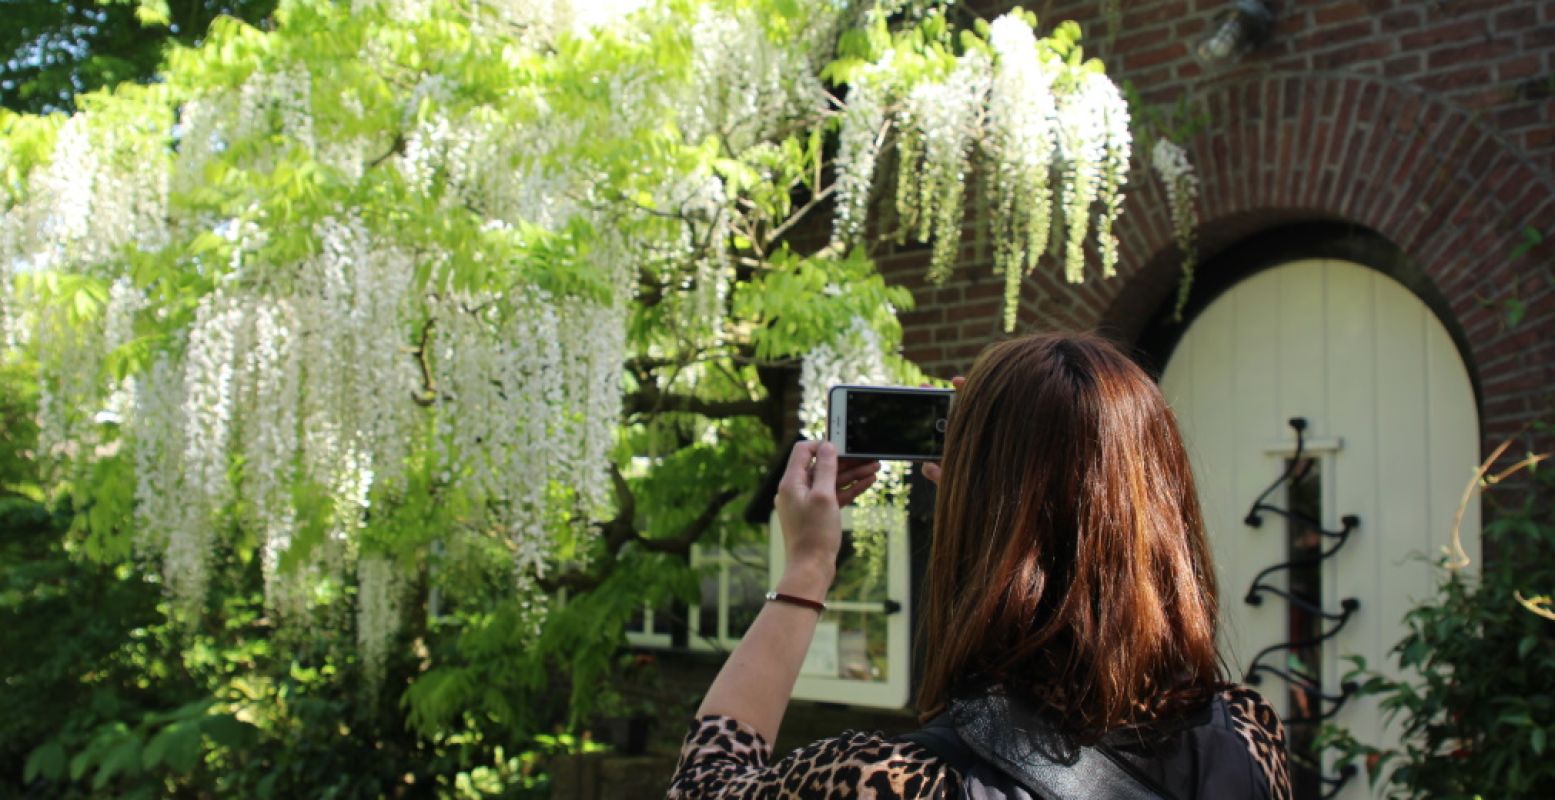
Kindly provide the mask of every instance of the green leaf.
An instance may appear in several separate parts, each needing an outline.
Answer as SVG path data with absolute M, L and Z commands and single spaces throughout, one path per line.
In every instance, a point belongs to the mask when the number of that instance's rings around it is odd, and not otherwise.
M 146 749 L 143 759 L 144 766 L 149 769 L 158 763 L 164 763 L 176 774 L 186 774 L 192 771 L 198 762 L 201 754 L 202 737 L 199 727 L 189 722 L 175 722 L 162 729 L 152 740 Z
M 1519 727 L 1530 727 L 1534 726 L 1534 722 L 1529 712 L 1525 709 L 1505 711 L 1497 717 L 1494 724 L 1499 725 L 1505 724 L 1512 725 Z
M 255 727 L 241 721 L 229 714 L 218 714 L 207 717 L 201 721 L 201 730 L 218 746 L 224 748 L 240 748 L 250 743 L 254 739 Z
M 93 788 L 99 790 L 105 788 L 112 779 L 119 774 L 133 775 L 141 773 L 142 750 L 141 739 L 132 733 L 127 735 L 111 750 L 99 766 L 92 782 Z
M 1543 237 L 1539 230 L 1531 226 L 1526 226 L 1522 232 L 1523 240 L 1510 252 L 1510 257 L 1514 260 L 1521 257 L 1540 245 L 1543 241 Z
M 66 755 L 63 747 L 58 740 L 51 740 L 32 751 L 24 764 L 23 783 L 30 783 L 39 778 L 50 781 L 57 781 L 64 772 Z
M 169 738 L 167 734 L 169 729 L 164 729 L 156 734 L 142 751 L 142 767 L 147 771 L 153 770 L 162 764 L 168 746 Z
M 1544 728 L 1535 728 L 1530 735 L 1530 745 L 1535 755 L 1542 755 L 1546 745 L 1546 732 Z
M 1515 327 L 1522 321 L 1526 314 L 1527 310 L 1526 304 L 1518 298 L 1509 298 L 1503 303 L 1507 316 L 1507 325 L 1510 327 Z
M 136 19 L 144 26 L 169 26 L 171 19 L 171 13 L 167 0 L 141 0 L 135 11 Z
M 1517 651 L 1519 661 L 1520 660 L 1526 659 L 1538 644 L 1538 637 L 1531 635 L 1527 635 L 1519 643 Z

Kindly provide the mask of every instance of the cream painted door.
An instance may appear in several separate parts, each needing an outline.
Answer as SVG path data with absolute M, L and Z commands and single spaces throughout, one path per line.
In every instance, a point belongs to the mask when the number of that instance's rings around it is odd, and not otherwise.
M 1304 260 L 1263 271 L 1237 284 L 1194 319 L 1170 359 L 1160 383 L 1181 424 L 1195 469 L 1217 566 L 1223 619 L 1220 647 L 1237 680 L 1254 670 L 1258 689 L 1288 718 L 1327 712 L 1364 741 L 1381 742 L 1386 735 L 1374 704 L 1353 699 L 1337 704 L 1305 692 L 1292 695 L 1287 680 L 1309 674 L 1313 690 L 1340 696 L 1346 656 L 1359 655 L 1372 667 L 1392 666 L 1388 651 L 1403 635 L 1402 616 L 1417 601 L 1430 595 L 1444 572 L 1434 565 L 1448 544 L 1460 499 L 1479 459 L 1477 411 L 1469 377 L 1450 336 L 1430 310 L 1401 284 L 1374 270 L 1339 260 Z M 1306 509 L 1326 531 L 1340 531 L 1348 514 L 1359 520 L 1349 538 L 1330 556 L 1317 561 L 1316 553 L 1333 549 L 1339 539 L 1275 512 L 1263 512 L 1257 528 L 1246 523 L 1250 508 L 1290 466 L 1296 440 L 1290 419 L 1305 419 L 1306 456 L 1292 481 L 1274 487 L 1263 502 L 1278 509 Z M 1464 516 L 1462 543 L 1476 563 L 1479 555 L 1477 499 Z M 1316 647 L 1280 648 L 1281 644 L 1331 630 L 1342 621 L 1343 627 Z M 1333 788 L 1309 772 L 1297 796 L 1317 797 Z M 1347 782 L 1337 797 L 1368 797 L 1364 774 Z M 1290 729 L 1295 742 L 1316 726 L 1298 724 Z M 1256 579 L 1261 587 L 1256 606 L 1246 600 Z M 1271 570 L 1294 557 L 1303 564 Z M 1357 603 L 1346 620 L 1344 600 Z

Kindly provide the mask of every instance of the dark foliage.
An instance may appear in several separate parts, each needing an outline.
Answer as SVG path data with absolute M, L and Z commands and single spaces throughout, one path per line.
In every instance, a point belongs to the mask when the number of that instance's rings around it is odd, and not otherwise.
M 168 0 L 169 24 L 145 26 L 137 16 L 138 4 L 132 1 L 96 3 L 87 0 L 0 0 L 0 80 L 0 105 L 13 110 L 38 113 L 73 110 L 75 95 L 127 81 L 152 82 L 166 46 L 171 42 L 196 45 L 217 15 L 231 15 L 257 25 L 272 15 L 278 0 Z

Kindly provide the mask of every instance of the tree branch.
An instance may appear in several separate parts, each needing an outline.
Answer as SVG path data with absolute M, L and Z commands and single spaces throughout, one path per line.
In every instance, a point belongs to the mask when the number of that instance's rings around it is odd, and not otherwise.
M 408 143 L 403 133 L 396 132 L 390 147 L 386 152 L 367 163 L 367 169 L 373 169 L 394 156 L 403 154 Z
M 623 413 L 628 416 L 651 413 L 675 412 L 694 413 L 713 418 L 728 418 L 750 416 L 764 418 L 770 414 L 770 400 L 749 400 L 713 401 L 690 395 L 665 394 L 651 381 L 642 384 L 638 392 L 626 395 L 623 402 Z
M 807 203 L 796 210 L 781 224 L 769 232 L 765 238 L 766 245 L 768 248 L 800 222 L 804 220 L 808 213 L 827 200 L 834 192 L 837 184 L 833 183 L 813 196 Z
M 689 555 L 690 548 L 710 530 L 724 507 L 741 493 L 738 489 L 728 488 L 713 497 L 700 515 L 687 526 L 679 536 L 666 539 L 647 538 L 635 533 L 634 540 L 647 551 L 682 555 Z
M 597 587 L 606 579 L 620 552 L 629 543 L 635 543 L 647 551 L 689 557 L 691 547 L 711 530 L 723 508 L 741 494 L 740 490 L 728 487 L 710 498 L 703 511 L 676 536 L 669 538 L 651 538 L 643 536 L 636 528 L 629 513 L 634 514 L 635 502 L 628 485 L 619 471 L 612 467 L 611 473 L 621 507 L 616 517 L 603 524 L 605 534 L 606 554 L 603 562 L 590 571 L 575 570 L 552 577 L 537 577 L 537 584 L 546 591 L 553 592 L 560 590 L 587 591 Z
M 431 332 L 435 325 L 435 317 L 428 317 L 422 328 L 418 345 L 412 352 L 416 358 L 420 369 L 422 380 L 422 391 L 412 395 L 413 401 L 422 407 L 430 407 L 436 400 L 437 392 L 428 356 L 428 348 Z

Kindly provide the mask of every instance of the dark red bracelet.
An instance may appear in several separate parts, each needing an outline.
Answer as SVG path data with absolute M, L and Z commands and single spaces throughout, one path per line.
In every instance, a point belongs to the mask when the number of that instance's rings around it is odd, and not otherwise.
M 781 602 L 813 610 L 819 613 L 823 613 L 827 611 L 828 606 L 824 603 L 774 591 L 769 591 L 766 595 L 766 600 Z

